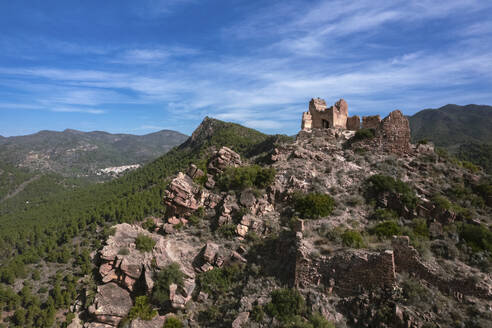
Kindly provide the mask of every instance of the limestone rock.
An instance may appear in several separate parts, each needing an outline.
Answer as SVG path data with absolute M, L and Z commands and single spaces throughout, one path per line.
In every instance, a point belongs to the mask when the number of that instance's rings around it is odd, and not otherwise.
M 240 313 L 239 313 L 235 320 L 234 320 L 232 324 L 232 328 L 240 328 L 249 321 L 249 312 L 242 312 Z
M 203 252 L 203 257 L 204 261 L 210 264 L 213 264 L 216 256 L 218 252 L 219 248 L 220 247 L 216 244 L 211 242 L 208 242 L 205 246 Z
M 189 216 L 203 204 L 204 195 L 201 190 L 193 181 L 189 176 L 180 172 L 170 183 L 165 192 L 164 201 L 167 207 L 167 215 L 180 217 L 185 216 Z
M 116 326 L 129 311 L 133 304 L 129 292 L 112 282 L 104 285 L 98 286 L 94 304 L 89 307 L 89 311 L 96 319 L 96 321 Z
M 148 320 L 136 319 L 131 321 L 130 328 L 162 328 L 165 322 L 166 318 L 166 316 L 160 316 L 158 315 L 153 318 L 154 319 Z
M 204 174 L 205 173 L 194 164 L 190 164 L 186 173 L 190 178 L 195 179 L 202 177 Z
M 217 174 L 223 171 L 228 167 L 237 167 L 241 165 L 241 160 L 240 155 L 235 152 L 227 147 L 223 147 L 215 152 L 212 156 L 208 165 L 208 171 L 213 174 Z

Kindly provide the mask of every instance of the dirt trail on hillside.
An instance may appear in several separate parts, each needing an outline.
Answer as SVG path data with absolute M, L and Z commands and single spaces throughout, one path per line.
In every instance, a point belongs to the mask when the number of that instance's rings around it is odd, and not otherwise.
M 0 202 L 4 202 L 6 200 L 15 196 L 22 191 L 23 191 L 26 186 L 33 182 L 37 180 L 42 176 L 39 175 L 37 175 L 33 177 L 26 181 L 25 181 L 18 186 L 13 192 L 4 197 L 4 198 L 0 200 Z

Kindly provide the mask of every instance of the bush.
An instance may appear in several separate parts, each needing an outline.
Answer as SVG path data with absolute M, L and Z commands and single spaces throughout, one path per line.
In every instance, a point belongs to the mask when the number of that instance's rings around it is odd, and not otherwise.
M 139 234 L 135 240 L 136 248 L 140 251 L 145 252 L 151 252 L 156 243 L 152 238 L 147 236 L 143 234 Z
M 398 214 L 394 211 L 389 209 L 379 208 L 378 208 L 370 215 L 369 219 L 372 220 L 379 221 L 394 220 L 398 219 Z
M 342 242 L 344 246 L 355 248 L 360 248 L 365 247 L 365 244 L 361 234 L 357 231 L 355 230 L 351 230 L 347 229 L 341 236 Z
M 222 190 L 241 190 L 254 187 L 263 189 L 269 186 L 274 180 L 276 173 L 275 168 L 263 168 L 258 165 L 250 165 L 252 166 L 232 167 L 227 168 L 220 176 L 217 182 L 218 187 Z
M 403 210 L 403 206 L 409 209 L 415 209 L 417 202 L 417 198 L 414 190 L 407 184 L 401 180 L 392 178 L 392 177 L 379 174 L 376 174 L 367 179 L 365 183 L 365 191 L 364 195 L 367 201 L 378 201 L 380 197 L 388 193 L 396 197 L 400 200 Z
M 402 233 L 402 229 L 397 223 L 397 222 L 390 220 L 388 220 L 380 223 L 373 227 L 369 229 L 369 233 L 375 235 L 376 235 L 380 238 L 389 238 L 393 236 L 394 235 L 401 235 Z
M 142 228 L 146 229 L 147 230 L 153 232 L 156 227 L 156 226 L 153 219 L 152 218 L 148 218 L 147 220 L 142 223 Z
M 277 289 L 271 292 L 271 302 L 266 305 L 265 309 L 267 313 L 271 316 L 276 318 L 281 321 L 285 323 L 289 321 L 295 316 L 304 314 L 306 308 L 305 301 L 301 294 L 297 290 L 293 289 Z
M 320 314 L 318 313 L 314 313 L 310 316 L 309 320 L 313 327 L 316 328 L 335 328 L 335 326 L 334 324 L 330 322 Z
M 492 254 L 492 232 L 488 229 L 482 225 L 467 224 L 463 224 L 460 228 L 460 237 L 472 250 L 474 252 L 486 251 Z
M 492 184 L 490 183 L 483 183 L 473 188 L 474 192 L 480 196 L 484 201 L 487 205 L 492 207 Z
M 217 229 L 217 232 L 222 236 L 227 239 L 232 239 L 236 234 L 236 226 L 233 224 L 224 224 Z
M 320 217 L 324 217 L 331 214 L 335 206 L 335 202 L 333 198 L 327 194 L 315 193 L 310 193 L 306 195 L 300 194 L 294 194 L 294 204 L 296 212 L 303 218 L 316 219 Z
M 177 318 L 173 316 L 171 316 L 167 318 L 163 326 L 163 328 L 182 328 L 183 326 L 182 322 Z
M 152 288 L 151 302 L 156 305 L 160 306 L 161 308 L 165 308 L 169 300 L 169 286 L 174 283 L 179 286 L 183 286 L 183 273 L 181 272 L 179 264 L 175 263 L 171 263 L 171 264 L 164 268 L 156 274 L 153 290 Z
M 200 287 L 201 291 L 211 294 L 216 295 L 222 295 L 233 289 L 243 278 L 243 267 L 237 264 L 232 265 L 220 268 L 215 268 L 212 270 L 199 274 L 198 279 L 198 283 Z
M 427 225 L 427 221 L 425 219 L 421 218 L 416 218 L 412 220 L 412 226 L 413 232 L 415 236 L 420 238 L 427 239 L 429 238 L 429 229 Z
M 260 323 L 263 322 L 265 314 L 262 306 L 260 305 L 254 305 L 253 308 L 251 312 L 251 319 L 256 322 Z
M 157 315 L 157 311 L 153 309 L 152 308 L 148 301 L 147 296 L 138 296 L 135 300 L 135 304 L 130 310 L 128 315 L 128 319 L 133 320 L 139 318 L 143 320 L 150 320 Z
M 364 128 L 357 130 L 355 134 L 352 138 L 353 142 L 359 141 L 367 139 L 371 139 L 375 137 L 375 133 L 374 129 L 369 129 Z

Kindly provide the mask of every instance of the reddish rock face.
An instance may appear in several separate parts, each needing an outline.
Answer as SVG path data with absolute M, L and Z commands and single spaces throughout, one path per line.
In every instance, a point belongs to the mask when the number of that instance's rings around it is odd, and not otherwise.
M 399 110 L 395 110 L 382 120 L 376 132 L 376 136 L 380 138 L 380 143 L 384 151 L 396 153 L 405 153 L 410 151 L 410 129 L 408 119 Z
M 176 178 L 172 180 L 165 192 L 164 202 L 169 210 L 168 215 L 172 216 L 174 215 L 180 217 L 189 215 L 201 206 L 201 194 L 200 190 L 189 176 L 180 172 Z
M 214 174 L 220 173 L 228 167 L 237 167 L 241 165 L 241 160 L 240 155 L 235 152 L 227 147 L 222 147 L 221 149 L 213 154 L 210 160 L 208 167 L 208 171 Z

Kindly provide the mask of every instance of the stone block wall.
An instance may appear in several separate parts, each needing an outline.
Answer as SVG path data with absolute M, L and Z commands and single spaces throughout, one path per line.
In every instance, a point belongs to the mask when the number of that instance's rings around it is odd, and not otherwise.
M 367 129 L 376 129 L 378 128 L 381 121 L 381 119 L 379 115 L 376 115 L 372 116 L 364 116 L 362 119 L 362 128 Z

